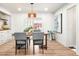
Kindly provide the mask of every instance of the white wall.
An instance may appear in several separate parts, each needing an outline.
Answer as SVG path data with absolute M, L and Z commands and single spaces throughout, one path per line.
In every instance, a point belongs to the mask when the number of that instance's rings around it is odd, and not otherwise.
M 74 5 L 76 4 L 69 4 L 61 8 L 53 14 L 56 15 L 60 13 L 64 14 L 63 15 L 62 19 L 63 17 L 62 24 L 62 34 L 57 33 L 56 36 L 57 41 L 64 45 L 66 47 L 68 47 L 72 45 L 69 40 L 73 40 L 71 39 L 68 38 L 68 34 L 69 30 L 68 29 L 68 25 L 71 25 L 71 22 L 70 24 L 66 23 L 70 21 L 68 20 L 67 19 L 67 9 L 73 6 Z M 74 34 L 76 35 L 75 32 Z M 73 42 L 75 41 L 71 41 Z M 72 20 L 71 19 L 71 21 L 72 21 Z M 72 30 L 71 29 L 71 31 L 72 31 Z M 73 36 L 72 35 L 72 37 L 73 37 Z M 76 40 L 76 37 L 75 38 Z
M 38 22 L 44 23 L 41 25 L 43 25 L 42 28 L 43 31 L 52 30 L 53 30 L 53 14 L 51 13 L 37 13 L 37 18 L 39 19 L 32 19 L 27 18 L 27 14 L 25 13 L 15 13 L 17 14 L 12 14 L 11 26 L 12 32 L 20 32 L 24 31 L 24 30 L 29 24 L 31 19 L 32 21 L 31 23 L 38 20 Z
M 61 13 L 63 14 L 62 19 L 63 19 L 62 22 L 62 34 L 58 34 L 60 33 L 56 34 L 56 40 L 65 46 L 66 46 L 67 33 L 66 29 L 67 31 L 66 22 L 67 24 L 66 17 L 65 13 L 66 15 L 65 10 L 64 11 L 62 7 L 60 10 L 59 8 L 59 10 L 55 12 L 55 16 Z
M 77 4 L 77 10 L 76 8 L 77 14 L 76 25 L 76 49 L 77 51 L 76 52 L 79 56 L 79 4 Z

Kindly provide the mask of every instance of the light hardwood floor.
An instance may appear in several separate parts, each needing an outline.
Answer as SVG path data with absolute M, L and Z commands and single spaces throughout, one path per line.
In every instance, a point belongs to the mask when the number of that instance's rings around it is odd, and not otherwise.
M 36 47 L 35 50 L 35 55 L 38 56 L 76 56 L 76 53 L 72 50 L 69 48 L 67 48 L 62 45 L 56 41 L 54 40 L 50 40 L 52 41 L 48 41 L 48 49 L 46 50 L 44 50 L 44 54 L 42 54 L 42 50 L 37 47 L 39 46 L 34 46 Z M 2 45 L 0 45 L 0 56 L 15 56 L 15 40 L 12 40 Z M 32 48 L 33 50 L 32 45 L 32 40 L 29 48 L 26 52 L 26 56 L 27 56 L 32 55 L 33 57 L 33 53 Z M 18 50 L 18 52 L 17 56 L 25 56 L 24 54 L 24 50 L 20 50 L 20 54 Z M 27 53 L 27 51 L 28 51 L 28 52 Z

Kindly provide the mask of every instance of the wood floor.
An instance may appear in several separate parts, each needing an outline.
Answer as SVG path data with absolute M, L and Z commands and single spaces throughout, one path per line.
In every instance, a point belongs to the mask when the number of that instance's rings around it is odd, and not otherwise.
M 52 41 L 48 41 L 48 49 L 46 50 L 44 50 L 44 54 L 42 54 L 42 50 L 38 48 L 40 47 L 36 46 L 34 47 L 36 47 L 35 50 L 35 55 L 38 56 L 76 56 L 76 53 L 72 50 L 69 48 L 67 48 L 62 45 L 54 40 L 50 40 Z M 13 40 L 10 41 L 2 45 L 0 45 L 0 56 L 15 56 L 15 41 Z M 26 56 L 30 56 L 28 55 L 32 56 L 31 55 L 33 56 L 33 53 L 32 48 L 33 50 L 32 45 L 32 40 L 29 48 L 26 52 Z M 25 50 L 22 50 L 18 51 L 17 57 L 18 56 L 25 56 L 24 51 Z

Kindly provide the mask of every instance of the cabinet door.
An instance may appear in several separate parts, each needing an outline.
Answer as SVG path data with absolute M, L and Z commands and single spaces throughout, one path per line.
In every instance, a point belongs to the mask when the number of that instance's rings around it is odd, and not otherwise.
M 8 35 L 7 32 L 3 31 L 5 32 L 0 32 L 0 44 L 4 44 L 7 40 L 8 37 L 6 36 Z
M 3 33 L 1 31 L 0 33 L 0 44 L 2 44 L 4 39 Z

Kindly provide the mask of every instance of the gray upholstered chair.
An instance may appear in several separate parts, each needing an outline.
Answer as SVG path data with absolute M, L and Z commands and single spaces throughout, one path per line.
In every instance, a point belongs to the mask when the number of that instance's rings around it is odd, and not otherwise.
M 44 33 L 42 32 L 33 32 L 32 36 L 33 34 L 33 54 L 35 54 L 35 49 L 34 45 L 37 45 L 42 46 L 42 53 L 44 53 L 43 46 Z
M 23 32 L 19 33 L 21 32 L 17 33 L 14 33 L 15 41 L 15 54 L 17 54 L 17 50 L 20 49 L 18 50 L 23 49 L 25 49 L 25 55 L 26 53 L 26 45 L 28 49 L 28 42 L 26 37 L 26 33 L 21 33 Z
M 41 30 L 37 29 L 39 30 L 33 30 L 33 32 L 41 32 Z

